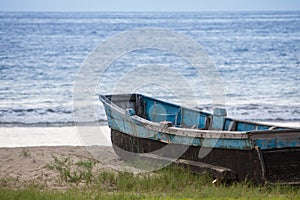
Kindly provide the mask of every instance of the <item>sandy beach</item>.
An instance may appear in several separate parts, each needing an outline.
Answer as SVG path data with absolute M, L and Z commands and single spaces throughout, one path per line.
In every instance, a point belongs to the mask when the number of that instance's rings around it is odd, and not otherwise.
M 121 171 L 128 167 L 115 153 L 111 145 L 110 136 L 110 129 L 106 126 L 102 126 L 100 130 L 102 134 L 95 135 L 91 134 L 84 135 L 84 137 L 90 137 L 88 146 L 83 142 L 81 136 L 78 132 L 77 127 L 0 127 L 0 187 L 11 188 L 19 188 L 29 184 L 41 185 L 49 189 L 57 189 L 62 190 L 78 184 L 61 181 L 60 175 L 59 171 L 48 167 L 54 164 L 54 160 L 53 156 L 63 159 L 68 158 L 74 163 L 81 161 L 90 161 L 95 163 L 93 170 L 94 175 L 104 170 Z M 299 127 L 299 123 L 291 123 L 289 124 L 279 124 L 282 125 Z M 99 127 L 90 127 L 86 130 L 99 131 Z M 136 169 L 129 168 L 131 171 Z M 97 159 L 94 158 L 96 154 Z
M 0 148 L 0 187 L 11 188 L 19 188 L 29 184 L 40 185 L 49 189 L 65 189 L 76 184 L 61 182 L 59 171 L 48 167 L 54 164 L 53 156 L 60 158 L 68 158 L 75 163 L 79 161 L 91 161 L 95 162 L 93 169 L 93 173 L 98 173 L 104 170 L 117 170 L 117 167 L 121 167 L 123 163 L 114 152 L 111 146 L 107 146 L 95 147 L 100 154 L 101 161 L 95 160 L 86 148 L 81 146 L 41 146 L 37 147 L 28 147 Z
M 123 163 L 114 152 L 109 139 L 110 129 L 106 126 L 100 127 L 100 129 L 103 134 L 99 134 L 97 139 L 87 149 L 81 139 L 76 127 L 0 127 L 0 187 L 18 188 L 30 184 L 40 184 L 52 189 L 63 189 L 72 186 L 73 184 L 61 182 L 59 171 L 47 168 L 47 166 L 55 164 L 54 163 L 53 155 L 61 159 L 68 158 L 74 163 L 81 161 L 90 161 L 95 162 L 93 169 L 93 174 L 104 170 L 117 170 L 125 164 Z M 98 160 L 95 160 L 90 151 L 96 151 Z

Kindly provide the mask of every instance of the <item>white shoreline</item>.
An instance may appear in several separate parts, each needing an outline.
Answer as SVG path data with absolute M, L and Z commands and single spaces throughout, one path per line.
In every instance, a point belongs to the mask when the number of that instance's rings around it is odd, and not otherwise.
M 68 126 L 66 127 L 0 127 L 0 147 L 18 147 L 41 146 L 85 146 L 89 145 L 110 146 L 112 145 L 110 139 L 110 130 L 108 126 L 90 127 L 84 127 L 89 130 L 93 130 L 92 134 L 90 134 L 91 139 L 89 139 L 88 145 L 85 138 L 83 143 L 82 139 L 83 135 L 78 133 L 78 127 L 74 126 Z M 98 132 L 100 134 L 94 134 Z

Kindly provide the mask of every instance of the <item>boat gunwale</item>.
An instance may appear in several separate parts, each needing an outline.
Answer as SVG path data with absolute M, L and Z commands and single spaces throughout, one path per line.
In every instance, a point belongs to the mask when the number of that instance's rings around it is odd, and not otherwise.
M 214 138 L 242 139 L 246 139 L 250 138 L 246 131 L 227 131 L 221 130 L 223 131 L 215 130 L 205 130 L 189 128 L 185 128 L 172 126 L 172 127 L 163 128 L 159 122 L 153 122 L 149 120 L 143 118 L 137 115 L 127 116 L 126 117 L 125 110 L 121 108 L 117 105 L 110 101 L 104 100 L 106 101 L 101 101 L 106 104 L 107 104 L 110 108 L 124 116 L 124 119 L 127 119 L 131 121 L 136 124 L 139 123 L 145 127 L 156 131 L 175 135 L 182 136 L 194 137 L 203 138 L 209 138 L 213 139 Z
M 201 129 L 182 127 L 170 126 L 172 127 L 165 127 L 161 125 L 161 122 L 154 122 L 141 117 L 137 115 L 127 116 L 125 110 L 117 105 L 112 101 L 111 101 L 106 97 L 114 95 L 100 95 L 99 98 L 102 102 L 106 104 L 111 108 L 123 115 L 125 119 L 129 120 L 136 124 L 139 123 L 145 127 L 158 132 L 170 134 L 178 136 L 190 137 L 197 138 L 204 138 L 215 139 L 219 138 L 224 139 L 262 139 L 258 136 L 269 135 L 265 138 L 271 138 L 278 134 L 291 133 L 289 132 L 295 133 L 300 133 L 300 129 L 285 127 L 279 127 L 285 129 L 277 130 L 262 130 L 240 131 L 218 130 Z M 257 123 L 255 122 L 240 120 L 231 119 L 226 117 L 226 118 L 234 121 L 239 122 L 257 125 L 264 125 L 272 127 L 271 125 Z M 180 107 L 179 105 L 166 102 L 149 97 L 144 95 L 138 94 L 121 94 L 124 95 L 141 95 L 141 96 L 165 103 L 169 105 L 174 105 Z M 183 106 L 181 107 L 210 115 L 211 114 L 203 112 L 193 108 L 188 108 Z

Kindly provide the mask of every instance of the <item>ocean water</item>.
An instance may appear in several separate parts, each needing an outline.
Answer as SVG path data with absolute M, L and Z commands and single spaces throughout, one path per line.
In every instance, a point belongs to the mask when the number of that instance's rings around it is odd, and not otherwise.
M 152 27 L 164 28 L 179 32 L 199 42 L 212 60 L 220 74 L 225 89 L 226 107 L 230 117 L 241 119 L 259 121 L 288 122 L 300 123 L 300 11 L 288 12 L 201 12 L 133 13 L 113 13 L 109 12 L 91 13 L 0 12 L 0 126 L 11 126 L 70 125 L 74 124 L 73 113 L 73 92 L 77 74 L 80 69 L 81 64 L 93 49 L 106 40 L 121 32 L 139 28 Z M 193 87 L 198 100 L 197 107 L 201 107 L 205 110 L 211 111 L 212 107 L 209 94 L 205 83 L 194 75 L 193 68 L 188 63 L 172 54 L 152 49 L 148 50 L 131 52 L 115 61 L 103 80 L 96 89 L 95 96 L 101 93 L 110 93 L 117 79 L 134 66 L 146 64 L 164 64 L 178 69 Z M 172 101 L 176 101 L 174 94 L 164 88 L 154 85 L 149 85 L 137 90 L 149 95 Z M 102 109 L 96 109 L 97 121 L 105 121 L 106 117 Z M 100 108 L 101 104 L 95 99 L 95 107 Z

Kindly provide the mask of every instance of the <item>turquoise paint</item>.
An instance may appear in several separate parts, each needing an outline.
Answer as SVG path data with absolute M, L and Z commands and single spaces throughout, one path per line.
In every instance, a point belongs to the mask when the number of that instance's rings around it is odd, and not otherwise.
M 177 119 L 180 111 L 180 109 L 179 107 L 172 104 L 166 103 L 159 101 L 154 100 L 150 98 L 144 97 L 143 98 L 144 103 L 145 101 L 145 106 L 146 116 L 148 120 L 155 122 L 165 121 L 169 121 L 172 122 L 173 125 L 177 124 L 177 122 L 175 123 L 176 117 Z
M 231 122 L 233 120 L 227 119 L 225 119 L 224 130 L 228 130 Z
M 227 114 L 227 111 L 224 109 L 220 108 L 216 108 L 215 110 L 214 108 L 214 114 L 212 118 L 212 124 L 211 129 L 214 130 L 223 130 L 225 122 L 225 118 Z
M 255 145 L 260 147 L 260 149 L 265 150 L 270 149 L 287 148 L 291 148 L 300 147 L 300 142 L 299 138 L 291 138 L 287 139 L 281 138 L 273 138 L 269 139 L 259 139 L 255 140 Z
M 181 122 L 180 124 L 184 127 L 189 127 L 200 128 L 200 129 L 205 127 L 205 126 L 207 115 L 202 114 L 196 111 L 184 108 L 182 108 L 181 117 Z
M 131 116 L 136 115 L 135 110 L 132 108 L 127 109 L 125 111 L 125 113 L 127 116 Z
M 205 147 L 216 148 L 233 149 L 238 149 L 245 150 L 252 149 L 252 147 L 251 143 L 249 139 L 215 139 L 205 138 L 203 139 L 202 140 L 202 146 Z
M 282 138 L 260 139 L 253 141 L 247 138 L 243 139 L 225 138 L 203 138 L 201 137 L 195 138 L 187 136 L 176 136 L 172 134 L 156 131 L 144 126 L 144 122 L 143 122 L 131 117 L 135 115 L 134 104 L 130 102 L 129 106 L 133 106 L 126 110 L 126 108 L 123 113 L 116 110 L 108 104 L 104 104 L 106 113 L 107 114 L 109 127 L 124 133 L 138 137 L 151 139 L 168 143 L 199 146 L 214 148 L 239 149 L 243 150 L 247 149 L 251 149 L 256 145 L 263 149 L 286 148 L 300 147 L 300 143 L 299 138 Z M 186 108 L 161 101 L 142 96 L 143 102 L 145 106 L 144 110 L 146 111 L 146 120 L 151 119 L 158 122 L 163 121 L 172 121 L 173 126 L 182 127 L 204 128 L 207 119 L 210 114 L 196 110 Z M 271 126 L 264 125 L 253 123 L 234 120 L 236 123 L 236 131 L 243 131 L 268 130 Z M 223 129 L 228 130 L 230 124 L 233 120 L 229 118 L 214 115 L 213 118 L 214 123 L 217 123 L 220 127 L 224 126 Z M 273 137 L 277 137 L 275 133 Z M 284 129 L 279 127 L 278 129 Z
M 174 135 L 171 141 L 172 143 L 179 144 L 189 145 L 189 146 L 193 144 L 193 142 L 194 138 L 190 137 L 186 137 L 178 136 Z M 198 146 L 200 146 L 199 144 Z
M 271 127 L 269 126 L 259 125 L 257 129 L 258 130 L 267 130 Z
M 243 149 L 247 149 L 251 148 L 250 142 L 246 139 L 234 140 L 236 139 L 228 139 L 200 138 L 196 138 L 185 136 L 179 136 L 171 134 L 155 131 L 136 124 L 134 120 L 132 120 L 130 116 L 123 115 L 115 111 L 111 110 L 110 112 L 111 114 L 108 119 L 110 127 L 121 132 L 134 136 L 142 138 L 146 138 L 163 142 L 170 143 L 186 145 L 203 146 L 205 147 L 216 148 Z
M 236 130 L 239 131 L 249 131 L 256 130 L 256 124 L 251 124 L 242 122 L 238 122 Z

